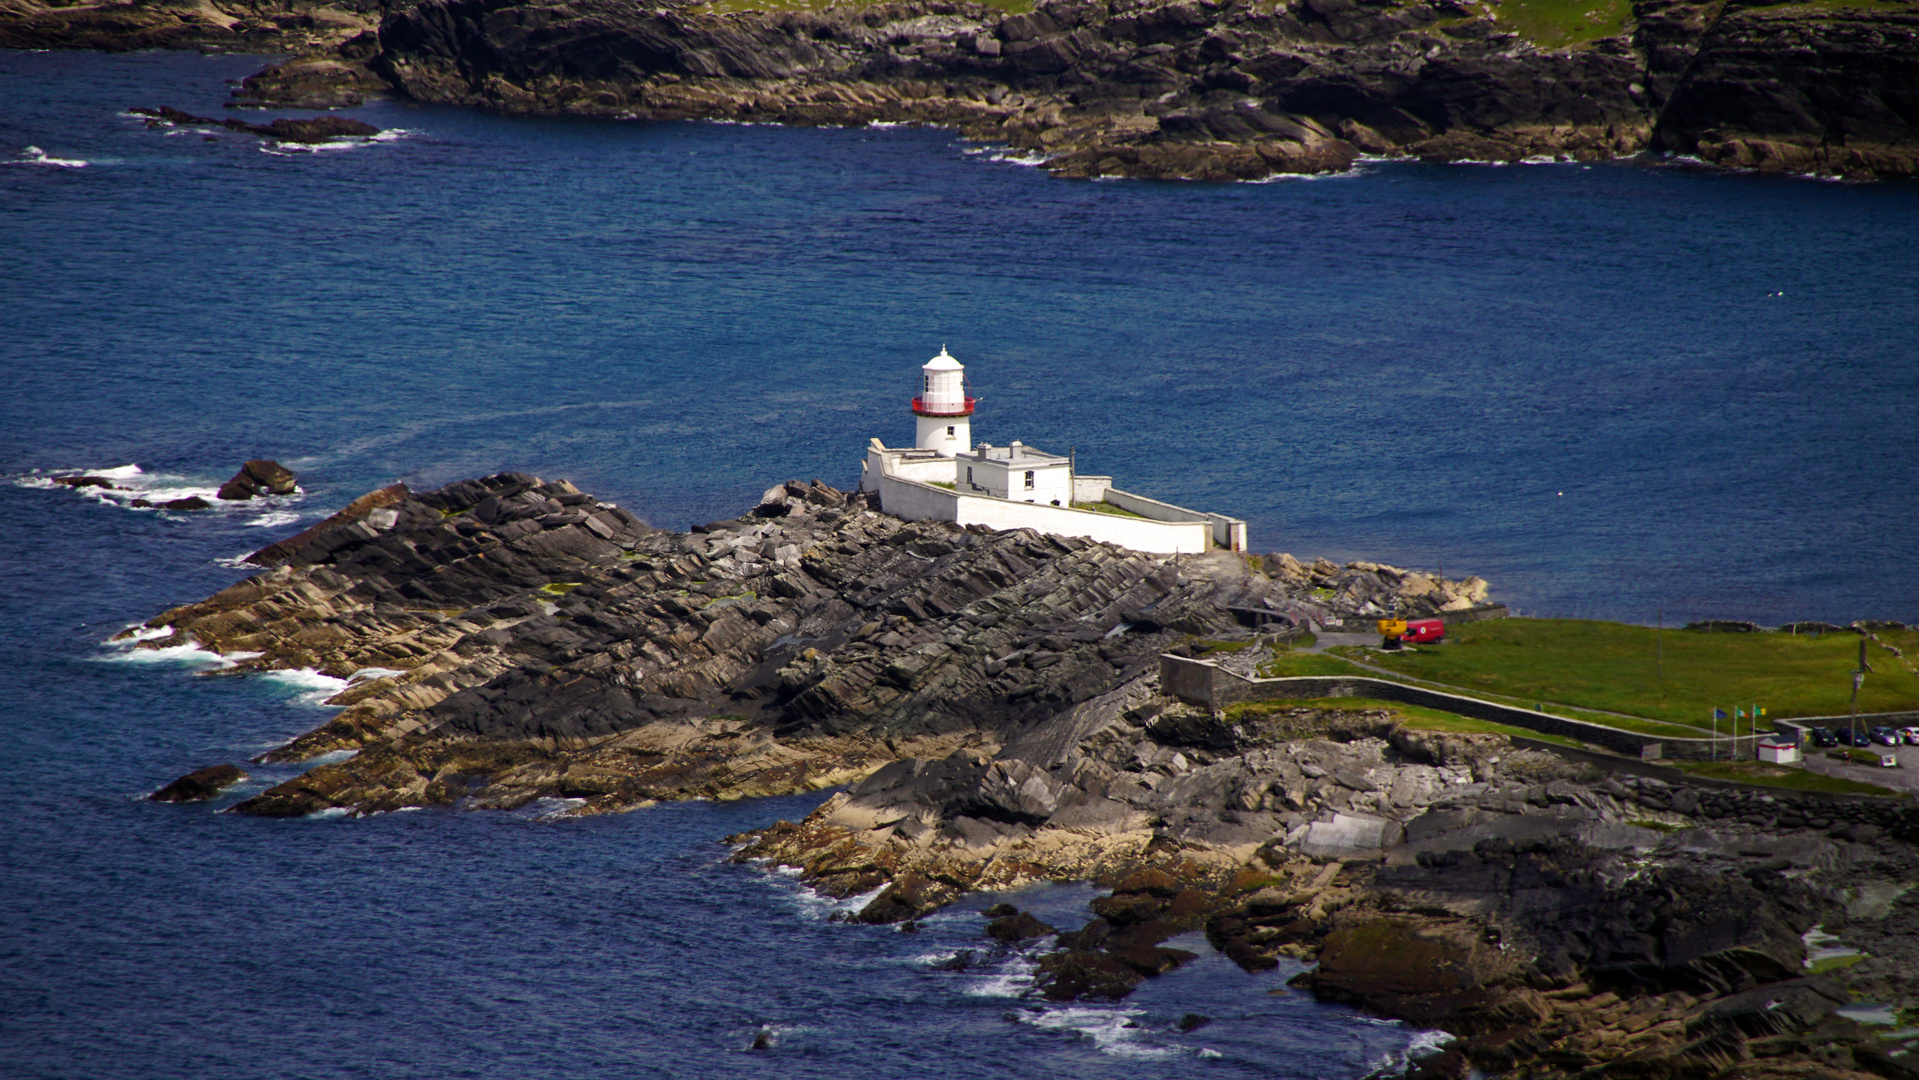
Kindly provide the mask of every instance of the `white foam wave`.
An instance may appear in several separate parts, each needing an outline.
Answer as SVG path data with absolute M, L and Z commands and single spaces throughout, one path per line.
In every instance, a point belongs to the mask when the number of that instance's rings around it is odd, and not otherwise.
M 218 498 L 219 481 L 173 473 L 150 473 L 136 464 L 104 469 L 60 469 L 35 472 L 13 478 L 17 486 L 44 489 L 61 488 L 103 504 L 139 511 L 167 510 L 161 503 L 196 497 L 210 505 L 194 513 L 252 513 L 261 515 L 249 524 L 264 527 L 290 525 L 300 516 L 289 508 L 303 500 L 306 493 L 297 487 L 290 495 L 230 501 Z M 76 476 L 96 477 L 113 482 L 111 487 L 70 487 L 57 480 Z M 138 501 L 153 505 L 139 506 Z
M 259 517 L 244 523 L 249 527 L 263 528 L 270 527 L 277 527 L 291 524 L 299 520 L 300 514 L 293 511 L 279 510 L 266 513 Z
M 233 667 L 235 662 L 211 650 L 206 649 L 196 642 L 189 641 L 182 644 L 152 648 L 131 648 L 119 649 L 108 654 L 107 659 L 120 662 L 153 663 L 179 663 L 218 668 Z
M 267 671 L 262 673 L 267 679 L 301 691 L 297 698 L 303 703 L 318 707 L 350 685 L 347 680 L 325 675 L 312 668 L 295 669 Z
M 54 158 L 37 146 L 27 146 L 23 149 L 21 158 L 8 164 L 35 165 L 64 168 L 86 168 L 90 162 L 78 159 Z
M 1181 1052 L 1173 1048 L 1149 1045 L 1140 1039 L 1147 1029 L 1137 1025 L 1137 1017 L 1143 1015 L 1143 1009 L 1105 1009 L 1089 1007 L 1071 1007 L 1022 1015 L 1020 1019 L 1041 1030 L 1075 1034 L 1091 1040 L 1100 1052 L 1116 1056 L 1145 1059 L 1166 1059 Z
M 1279 183 L 1304 182 L 1351 179 L 1366 175 L 1368 171 L 1362 168 L 1357 164 L 1345 170 L 1336 172 L 1304 173 L 1277 173 L 1244 182 L 1255 185 Z
M 1015 963 L 1007 970 L 975 980 L 966 986 L 964 993 L 971 997 L 1016 998 L 1021 997 L 1031 990 L 1033 985 L 1033 974 L 1037 969 L 1036 963 L 1020 961 Z
M 788 885 L 790 897 L 804 916 L 821 921 L 831 920 L 836 914 L 843 917 L 861 910 L 884 890 L 884 884 L 863 893 L 843 899 L 837 899 L 805 885 L 800 880 L 802 869 L 781 865 L 772 865 L 767 867 L 773 877 Z
M 307 820 L 329 820 L 347 817 L 354 812 L 348 807 L 329 807 L 303 816 Z
M 1455 1037 L 1445 1031 L 1436 1030 L 1422 1030 L 1415 1033 L 1412 1040 L 1405 1051 L 1405 1057 L 1409 1061 L 1425 1056 L 1430 1053 L 1443 1049 L 1454 1041 Z
M 876 120 L 872 120 L 865 126 L 870 129 L 889 129 L 902 128 L 912 126 L 904 122 L 891 122 Z
M 545 797 L 534 800 L 523 809 L 524 814 L 536 820 L 548 820 L 567 816 L 586 805 L 588 800 L 581 798 L 566 798 Z
M 336 138 L 318 143 L 304 143 L 269 141 L 260 145 L 260 151 L 273 156 L 295 156 L 332 151 L 350 150 L 376 144 L 394 142 L 407 137 L 412 133 L 408 129 L 386 129 L 373 136 Z

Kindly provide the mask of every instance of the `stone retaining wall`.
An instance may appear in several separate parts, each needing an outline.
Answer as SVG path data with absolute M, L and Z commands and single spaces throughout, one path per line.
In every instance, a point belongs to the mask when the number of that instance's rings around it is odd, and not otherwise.
M 1911 799 L 1876 796 L 1759 788 L 1682 775 L 1674 781 L 1645 776 L 1602 781 L 1595 789 L 1664 814 L 1678 814 L 1708 822 L 1734 820 L 1768 829 L 1825 829 L 1854 841 L 1871 841 L 1886 833 L 1910 842 L 1919 836 L 1919 808 Z

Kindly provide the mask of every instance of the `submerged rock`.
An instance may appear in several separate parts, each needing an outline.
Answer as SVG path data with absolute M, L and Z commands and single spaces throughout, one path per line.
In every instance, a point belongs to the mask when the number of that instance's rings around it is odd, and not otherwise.
M 212 799 L 225 789 L 248 778 L 248 774 L 237 766 L 230 764 L 222 764 L 203 768 L 176 780 L 148 796 L 151 802 L 198 802 Z
M 190 127 L 212 127 L 262 136 L 284 142 L 314 144 L 341 139 L 370 137 L 382 133 L 380 128 L 346 117 L 324 116 L 306 119 L 278 118 L 267 124 L 254 124 L 232 118 L 222 120 L 197 116 L 163 105 L 157 109 L 140 107 L 129 108 L 130 113 L 149 117 L 148 126 L 172 125 Z M 277 463 L 262 463 L 278 468 Z

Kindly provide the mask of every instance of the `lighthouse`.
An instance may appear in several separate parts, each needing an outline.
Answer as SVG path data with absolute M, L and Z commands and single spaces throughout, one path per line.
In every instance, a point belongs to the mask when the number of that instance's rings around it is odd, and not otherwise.
M 923 365 L 920 392 L 912 401 L 912 410 L 916 417 L 916 448 L 934 451 L 946 459 L 971 449 L 970 420 L 976 400 L 966 395 L 963 366 L 942 347 L 940 354 Z

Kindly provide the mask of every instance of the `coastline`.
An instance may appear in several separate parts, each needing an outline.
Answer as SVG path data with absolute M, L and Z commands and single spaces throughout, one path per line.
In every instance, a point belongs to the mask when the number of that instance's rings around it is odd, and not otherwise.
M 1609 160 L 1643 154 L 1674 155 L 1715 167 L 1863 179 L 1919 175 L 1919 131 L 1882 102 L 1919 78 L 1919 15 L 1892 9 L 1636 1 L 1615 29 L 1585 28 L 1558 46 L 1522 37 L 1494 6 L 1444 2 L 1343 4 L 1310 0 L 1276 7 L 1187 1 L 1097 6 L 1051 0 L 1019 15 L 966 3 L 894 3 L 800 11 L 724 11 L 698 3 L 641 11 L 603 4 L 555 8 L 534 0 L 433 0 L 408 7 L 288 5 L 246 12 L 167 6 L 25 7 L 0 23 L 0 46 L 34 48 L 189 48 L 288 53 L 235 88 L 236 107 L 347 109 L 380 92 L 507 113 L 661 120 L 696 119 L 804 125 L 933 124 L 1040 159 L 1058 177 L 1247 180 L 1343 172 L 1364 156 L 1439 161 Z
M 1343 616 L 1390 594 L 1410 604 L 1441 589 L 1384 566 L 1153 557 L 1069 539 L 898 521 L 820 483 L 773 487 L 749 514 L 677 534 L 655 530 L 563 483 L 505 474 L 420 494 L 389 487 L 251 558 L 262 574 L 151 620 L 136 649 L 189 638 L 254 670 L 307 666 L 340 678 L 373 665 L 404 673 L 357 680 L 335 699 L 340 715 L 261 759 L 284 762 L 358 750 L 238 804 L 240 812 L 283 816 L 374 812 L 424 805 L 503 810 L 546 798 L 578 800 L 576 814 L 607 813 L 669 799 L 724 799 L 848 786 L 804 819 L 733 838 L 738 857 L 788 865 L 829 897 L 871 896 L 850 919 L 907 928 L 965 893 L 1042 881 L 1090 880 L 1106 891 L 1085 927 L 1048 927 L 1017 911 L 999 912 L 987 933 L 1009 943 L 1058 936 L 1039 962 L 1042 993 L 1055 1000 L 1116 999 L 1193 955 L 1164 943 L 1191 930 L 1248 971 L 1291 957 L 1317 962 L 1298 982 L 1319 997 L 1451 1032 L 1457 1041 L 1410 1066 L 1417 1076 L 1464 1076 L 1469 1069 L 1641 1076 L 1906 1076 L 1871 1028 L 1836 1012 L 1856 995 L 1912 1009 L 1914 950 L 1902 928 L 1919 818 L 1909 801 L 1761 792 L 1633 777 L 1496 736 L 1414 731 L 1383 709 L 1282 708 L 1233 720 L 1160 694 L 1160 655 L 1195 637 L 1248 637 L 1226 610 L 1255 597 Z M 1812 970 L 1820 933 L 1867 958 L 1834 971 Z

